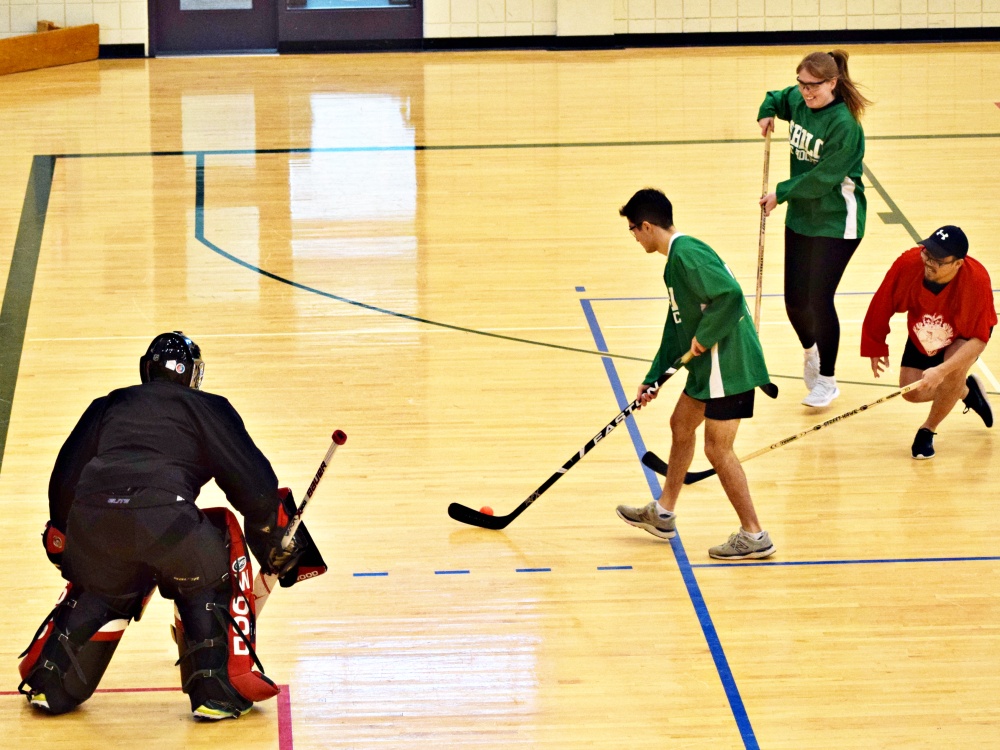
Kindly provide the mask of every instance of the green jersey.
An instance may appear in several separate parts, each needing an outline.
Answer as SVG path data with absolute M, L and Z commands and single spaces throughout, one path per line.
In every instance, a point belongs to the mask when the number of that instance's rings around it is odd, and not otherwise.
M 815 111 L 807 106 L 796 85 L 783 90 L 767 92 L 756 118 L 775 117 L 789 121 L 789 135 L 791 170 L 791 178 L 778 183 L 776 190 L 778 203 L 787 202 L 786 225 L 796 233 L 808 236 L 859 239 L 863 237 L 866 217 L 866 201 L 862 181 L 862 165 L 865 149 L 864 131 L 841 98 Z
M 712 248 L 695 238 L 678 233 L 672 236 L 663 278 L 669 295 L 670 310 L 665 323 L 660 347 L 644 382 L 652 385 L 679 356 L 690 349 L 693 337 L 708 350 L 689 361 L 685 392 L 693 398 L 701 400 L 736 395 L 770 382 L 761 346 L 741 288 L 730 270 Z

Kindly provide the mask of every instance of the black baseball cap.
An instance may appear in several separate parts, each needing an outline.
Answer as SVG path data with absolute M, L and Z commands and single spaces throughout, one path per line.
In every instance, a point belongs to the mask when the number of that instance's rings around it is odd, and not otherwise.
M 938 229 L 927 239 L 921 240 L 919 244 L 923 246 L 929 254 L 939 260 L 948 257 L 953 256 L 957 259 L 965 258 L 968 251 L 968 241 L 966 235 L 958 226 L 947 225 Z

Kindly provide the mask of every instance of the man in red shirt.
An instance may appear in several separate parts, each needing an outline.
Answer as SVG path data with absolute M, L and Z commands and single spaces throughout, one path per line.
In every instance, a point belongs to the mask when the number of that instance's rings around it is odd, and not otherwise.
M 869 358 L 876 379 L 889 365 L 889 351 L 886 341 L 891 316 L 898 312 L 907 312 L 908 339 L 901 359 L 899 383 L 902 387 L 921 380 L 922 384 L 902 397 L 911 403 L 931 402 L 930 414 L 916 433 L 911 452 L 915 459 L 931 459 L 935 453 L 933 442 L 934 431 L 959 400 L 980 416 L 987 427 L 992 427 L 993 415 L 982 381 L 969 371 L 985 348 L 997 319 L 989 275 L 981 263 L 967 256 L 969 242 L 960 227 L 948 225 L 940 228 L 917 246 L 905 252 L 894 262 L 870 304 L 862 328 L 861 355 Z

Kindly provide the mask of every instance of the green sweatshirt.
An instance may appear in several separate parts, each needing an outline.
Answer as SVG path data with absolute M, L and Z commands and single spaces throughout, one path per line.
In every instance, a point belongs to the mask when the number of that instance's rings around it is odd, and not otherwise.
M 709 350 L 687 363 L 688 375 L 684 391 L 693 398 L 705 399 L 736 395 L 770 382 L 761 346 L 740 286 L 731 272 L 714 250 L 700 240 L 678 233 L 672 237 L 664 275 L 670 302 L 670 310 L 665 323 L 660 347 L 644 382 L 651 385 L 680 356 L 690 349 L 692 337 Z
M 863 130 L 840 97 L 819 110 L 812 110 L 806 105 L 797 85 L 782 90 L 768 92 L 759 110 L 757 119 L 773 117 L 789 121 L 789 134 L 791 169 L 791 178 L 778 183 L 776 190 L 778 203 L 787 202 L 786 225 L 795 232 L 806 236 L 860 239 L 865 234 L 866 202 L 861 176 L 865 145 Z

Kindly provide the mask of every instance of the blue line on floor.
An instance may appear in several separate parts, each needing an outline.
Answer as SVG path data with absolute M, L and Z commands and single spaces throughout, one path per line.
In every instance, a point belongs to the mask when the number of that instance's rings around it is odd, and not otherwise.
M 437 570 L 434 575 L 457 575 L 470 574 L 470 570 Z
M 355 577 L 385 577 L 390 574 L 387 572 L 356 572 L 352 574 Z
M 679 535 L 671 539 L 671 547 L 717 670 L 746 750 L 759 750 L 759 746 L 733 675 L 686 552 Z M 607 351 L 606 344 L 589 299 L 580 299 L 581 304 L 591 330 L 598 351 Z M 622 409 L 628 404 L 613 361 L 609 358 L 602 357 L 610 384 Z M 627 423 L 638 456 L 645 454 L 645 447 L 634 419 L 627 419 Z M 650 478 L 652 472 L 644 467 L 653 499 L 658 499 L 660 492 L 658 479 Z
M 516 572 L 521 573 L 544 572 L 551 572 L 552 569 L 548 567 L 544 567 L 542 568 L 520 568 L 516 569 Z
M 607 345 L 599 326 L 590 299 L 580 299 L 581 305 L 592 332 L 597 350 L 601 352 L 608 352 Z M 608 357 L 602 357 L 602 362 L 611 385 L 620 409 L 624 410 L 629 403 L 625 396 L 623 388 L 612 359 Z M 625 420 L 625 424 L 639 458 L 646 453 L 646 448 L 634 419 L 630 417 Z M 660 492 L 660 480 L 655 473 L 640 463 L 651 491 L 658 499 Z
M 628 565 L 619 565 L 615 566 L 598 566 L 597 570 L 601 571 L 622 570 L 632 570 L 634 566 Z

